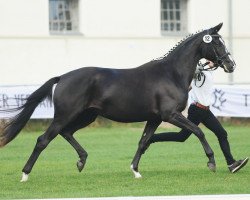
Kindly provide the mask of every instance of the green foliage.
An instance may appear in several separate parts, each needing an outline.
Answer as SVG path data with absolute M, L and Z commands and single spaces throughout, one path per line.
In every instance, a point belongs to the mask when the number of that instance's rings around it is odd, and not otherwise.
M 88 152 L 89 156 L 84 170 L 80 173 L 77 171 L 76 164 L 78 157 L 74 150 L 62 137 L 58 136 L 40 156 L 30 175 L 28 183 L 20 183 L 21 175 L 21 170 L 29 157 L 34 147 L 37 138 L 41 133 L 41 131 L 27 134 L 27 131 L 23 131 L 14 141 L 0 151 L 0 199 L 23 198 L 60 198 L 130 196 L 177 195 L 216 194 L 230 194 L 249 193 L 250 184 L 249 180 L 250 176 L 250 164 L 236 174 L 230 174 L 216 138 L 212 133 L 204 129 L 208 140 L 215 153 L 217 164 L 217 173 L 210 172 L 206 167 L 207 159 L 201 145 L 196 137 L 192 136 L 184 143 L 159 143 L 151 145 L 149 149 L 143 156 L 140 163 L 140 171 L 143 177 L 142 179 L 134 179 L 130 168 L 130 164 L 136 150 L 138 142 L 144 128 L 139 124 L 132 126 L 118 126 L 112 124 L 113 128 L 105 127 L 92 127 L 83 129 L 75 134 L 76 138 Z M 250 148 L 249 142 L 250 138 L 249 128 L 237 126 L 227 126 L 233 155 L 238 159 L 249 156 Z M 161 129 L 156 132 L 169 131 L 171 129 Z

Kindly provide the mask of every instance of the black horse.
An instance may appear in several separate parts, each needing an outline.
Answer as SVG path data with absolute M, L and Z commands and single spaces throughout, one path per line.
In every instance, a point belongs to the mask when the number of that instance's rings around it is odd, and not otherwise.
M 181 128 L 185 128 L 191 130 L 199 139 L 209 160 L 207 165 L 211 170 L 215 170 L 215 162 L 213 152 L 206 140 L 204 135 L 200 128 L 199 128 L 184 117 L 181 113 L 185 108 L 188 97 L 188 89 L 193 77 L 196 66 L 200 58 L 206 58 L 214 62 L 217 66 L 221 66 L 227 72 L 233 72 L 235 67 L 235 63 L 228 52 L 222 39 L 218 32 L 222 26 L 222 23 L 214 27 L 189 36 L 181 42 L 167 54 L 163 57 L 159 59 L 151 61 L 139 67 L 130 69 L 115 69 L 91 67 L 87 67 L 78 69 L 57 77 L 52 78 L 43 85 L 28 97 L 25 104 L 16 109 L 22 111 L 9 121 L 0 138 L 0 146 L 4 146 L 16 137 L 25 125 L 39 103 L 47 97 L 52 97 L 52 87 L 57 83 L 53 97 L 55 111 L 53 120 L 46 132 L 38 138 L 34 149 L 29 159 L 23 169 L 23 176 L 21 181 L 28 181 L 28 176 L 40 154 L 55 137 L 59 134 L 65 138 L 73 147 L 77 152 L 80 158 L 77 164 L 79 171 L 83 170 L 88 154 L 75 139 L 72 135 L 79 129 L 85 127 L 94 121 L 98 115 L 120 122 L 138 122 L 147 121 L 146 125 L 139 143 L 137 151 L 131 164 L 131 168 L 136 178 L 141 177 L 138 171 L 138 166 L 141 156 L 148 147 L 148 141 L 162 121 L 168 122 Z

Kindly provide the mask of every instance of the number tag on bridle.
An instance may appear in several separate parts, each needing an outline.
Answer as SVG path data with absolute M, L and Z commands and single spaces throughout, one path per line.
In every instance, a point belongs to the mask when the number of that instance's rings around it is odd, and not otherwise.
M 206 43 L 211 43 L 212 41 L 212 36 L 210 35 L 204 35 L 203 37 L 203 41 Z

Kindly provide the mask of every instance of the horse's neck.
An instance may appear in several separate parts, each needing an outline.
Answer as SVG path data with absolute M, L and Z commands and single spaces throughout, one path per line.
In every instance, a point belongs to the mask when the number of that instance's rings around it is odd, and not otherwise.
M 180 77 L 180 79 L 178 82 L 188 88 L 191 82 L 198 62 L 201 58 L 201 53 L 200 55 L 199 50 L 200 42 L 196 39 L 197 40 L 193 39 L 195 40 L 190 41 L 186 44 L 181 46 L 171 55 L 173 60 L 175 70 L 174 71 L 175 75 Z M 178 59 L 175 58 L 178 57 Z

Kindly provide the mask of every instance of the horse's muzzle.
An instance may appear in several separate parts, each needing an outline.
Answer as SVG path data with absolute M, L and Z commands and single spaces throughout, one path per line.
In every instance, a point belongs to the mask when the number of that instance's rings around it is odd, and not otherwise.
M 236 67 L 235 63 L 234 65 L 227 66 L 229 65 L 224 64 L 220 67 L 222 67 L 226 73 L 230 73 L 234 72 L 234 71 Z

